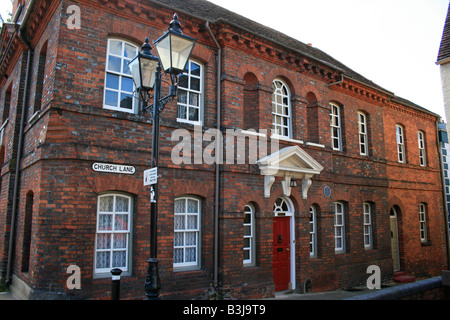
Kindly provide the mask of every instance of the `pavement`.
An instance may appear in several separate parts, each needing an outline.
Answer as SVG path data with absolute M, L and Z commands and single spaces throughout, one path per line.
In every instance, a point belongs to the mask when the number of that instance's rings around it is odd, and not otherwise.
M 360 286 L 345 290 L 339 290 L 328 292 L 307 293 L 303 294 L 297 293 L 291 290 L 281 291 L 276 293 L 275 297 L 266 299 L 263 300 L 343 300 L 355 297 L 356 296 L 373 292 L 374 292 L 379 290 L 371 290 L 366 287 L 368 286 Z M 21 300 L 11 294 L 11 292 L 0 292 L 0 300 Z M 387 284 L 383 284 L 381 290 L 399 285 L 401 285 L 393 282 Z
M 267 300 L 340 300 L 351 299 L 364 294 L 379 292 L 381 290 L 390 288 L 401 285 L 401 284 L 393 282 L 387 283 L 382 285 L 381 289 L 370 289 L 366 286 L 359 286 L 347 289 L 346 290 L 342 289 L 334 291 L 327 292 L 305 293 L 296 293 L 291 290 L 277 292 L 274 298 L 270 298 Z
M 18 300 L 14 298 L 10 292 L 0 292 L 0 300 Z

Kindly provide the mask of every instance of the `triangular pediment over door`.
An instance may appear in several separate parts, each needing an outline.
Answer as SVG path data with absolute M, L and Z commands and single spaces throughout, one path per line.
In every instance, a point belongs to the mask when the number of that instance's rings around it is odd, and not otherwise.
M 308 191 L 312 183 L 312 177 L 319 174 L 324 168 L 312 157 L 306 152 L 298 146 L 293 146 L 284 148 L 261 159 L 257 163 L 259 166 L 261 173 L 264 177 L 264 187 L 265 197 L 269 199 L 272 184 L 274 183 L 276 177 L 282 177 L 283 196 L 290 196 L 291 190 L 291 182 L 293 179 L 301 181 L 302 189 L 302 197 L 306 200 Z

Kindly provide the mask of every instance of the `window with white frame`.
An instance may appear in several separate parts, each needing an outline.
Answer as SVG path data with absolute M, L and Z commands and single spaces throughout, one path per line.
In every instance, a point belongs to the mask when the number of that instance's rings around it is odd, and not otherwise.
M 252 204 L 246 204 L 244 211 L 244 222 L 243 226 L 244 230 L 243 261 L 244 265 L 254 265 L 255 245 L 255 236 L 254 232 L 255 228 L 255 210 Z
M 316 213 L 316 209 L 314 205 L 310 207 L 310 212 L 309 210 L 310 217 L 309 221 L 310 225 L 310 257 L 317 257 L 317 232 Z
M 372 249 L 373 245 L 372 224 L 372 208 L 370 203 L 364 201 L 363 206 L 363 226 L 364 244 L 364 248 L 367 249 Z
M 396 136 L 397 146 L 398 162 L 402 163 L 406 163 L 405 154 L 404 133 L 404 130 L 402 126 L 400 125 L 396 125 Z
M 426 166 L 426 157 L 425 140 L 425 136 L 423 132 L 422 131 L 418 131 L 418 140 L 419 156 L 420 166 Z
M 426 211 L 426 206 L 424 203 L 420 203 L 419 206 L 419 212 L 420 232 L 420 236 L 421 242 L 427 242 L 428 240 L 427 228 Z
M 335 202 L 334 204 L 335 218 L 335 222 L 334 226 L 335 230 L 335 252 L 344 252 L 345 248 L 345 226 L 344 207 L 343 203 L 339 202 Z
M 178 92 L 177 99 L 178 97 L 177 110 L 177 122 L 184 122 L 194 124 L 201 124 L 202 120 L 203 88 L 203 68 L 201 64 L 189 60 L 187 72 L 180 75 L 178 85 Z
M 361 155 L 368 155 L 368 143 L 367 124 L 367 117 L 364 113 L 360 112 L 358 112 L 358 126 L 360 154 Z
M 132 215 L 131 213 L 132 203 L 132 198 L 128 196 L 120 194 L 106 194 L 98 197 L 96 238 L 95 243 L 95 274 L 106 274 L 110 276 L 110 271 L 114 268 L 118 268 L 125 272 L 130 272 L 129 258 L 130 254 L 131 232 L 130 228 Z
M 342 150 L 341 126 L 341 122 L 340 107 L 334 103 L 330 103 L 330 112 L 331 128 L 331 132 L 332 146 L 333 150 Z
M 200 250 L 200 215 L 201 205 L 200 200 L 190 197 L 175 198 L 174 209 L 174 268 L 179 267 L 195 267 L 199 266 Z
M 134 88 L 134 84 L 128 64 L 137 54 L 138 50 L 138 47 L 126 41 L 118 39 L 108 39 L 107 54 L 106 68 L 104 90 L 104 102 L 103 104 L 105 109 L 115 110 L 130 113 L 136 113 L 138 104 L 133 97 Z
M 292 133 L 291 124 L 291 112 L 290 93 L 288 88 L 286 84 L 279 80 L 274 80 L 272 84 L 272 88 L 273 92 L 272 97 L 272 102 L 273 130 L 272 134 L 276 136 L 281 136 L 291 138 Z

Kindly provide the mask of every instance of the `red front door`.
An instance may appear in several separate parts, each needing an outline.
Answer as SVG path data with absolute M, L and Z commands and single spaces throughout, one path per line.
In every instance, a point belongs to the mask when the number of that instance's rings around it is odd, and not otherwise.
M 273 221 L 273 275 L 275 286 L 275 290 L 278 291 L 285 290 L 289 289 L 290 277 L 290 217 L 282 217 L 280 218 L 274 218 Z

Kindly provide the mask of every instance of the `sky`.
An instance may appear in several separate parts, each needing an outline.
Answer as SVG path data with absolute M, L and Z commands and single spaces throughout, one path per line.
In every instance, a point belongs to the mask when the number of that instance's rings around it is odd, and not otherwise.
M 299 40 L 323 51 L 375 83 L 398 96 L 411 101 L 439 115 L 445 120 L 444 103 L 439 66 L 435 64 L 437 58 L 449 2 L 448 0 L 276 0 L 207 0 Z
M 313 47 L 320 49 L 375 83 L 398 96 L 411 101 L 445 118 L 444 105 L 439 66 L 435 64 L 437 58 L 448 6 L 450 0 L 275 0 L 208 0 L 262 24 L 277 30 L 305 43 L 311 43 Z M 0 13 L 4 18 L 11 9 L 11 0 L 0 0 Z

